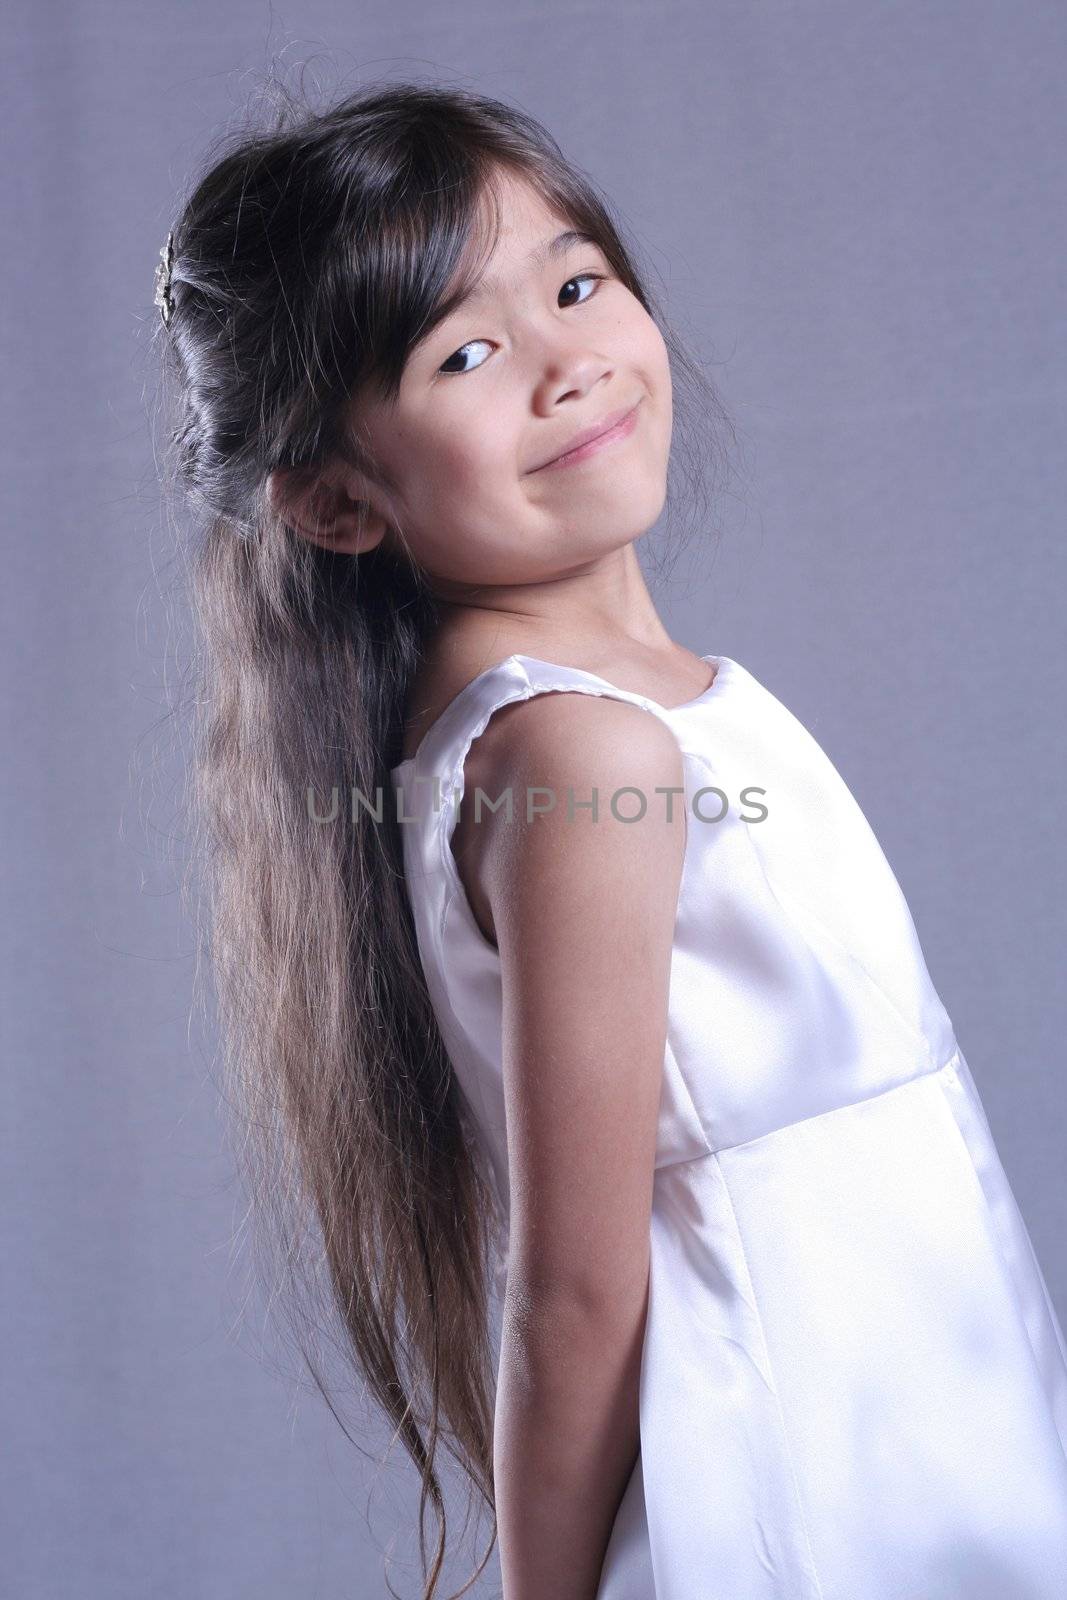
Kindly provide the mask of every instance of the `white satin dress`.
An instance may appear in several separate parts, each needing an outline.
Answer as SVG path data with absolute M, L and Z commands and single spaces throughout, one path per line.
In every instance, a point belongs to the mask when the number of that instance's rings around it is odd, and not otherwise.
M 785 706 L 737 661 L 717 656 L 713 684 L 693 701 L 668 709 L 584 671 L 514 654 L 483 672 L 456 697 L 392 776 L 403 809 L 406 879 L 427 983 L 475 1136 L 485 1153 L 505 1219 L 508 1207 L 499 956 L 475 923 L 449 846 L 468 748 L 499 706 L 550 690 L 610 696 L 644 707 L 674 730 L 685 759 L 687 839 L 675 930 L 652 1215 L 649 1300 L 640 1379 L 640 1454 L 615 1519 L 597 1600 L 1064 1600 L 1067 1595 L 1067 1353 L 1059 1323 L 967 1065 L 929 976 L 906 900 L 862 811 L 821 746 Z M 633 794 L 620 797 L 620 814 L 633 814 Z

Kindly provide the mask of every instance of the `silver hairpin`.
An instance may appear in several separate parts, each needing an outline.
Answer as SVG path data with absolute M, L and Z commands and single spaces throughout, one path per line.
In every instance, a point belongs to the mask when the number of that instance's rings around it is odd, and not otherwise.
M 156 268 L 155 281 L 155 305 L 159 308 L 164 325 L 169 326 L 174 304 L 171 292 L 171 277 L 174 257 L 173 232 L 169 232 L 165 244 L 160 250 L 161 262 Z

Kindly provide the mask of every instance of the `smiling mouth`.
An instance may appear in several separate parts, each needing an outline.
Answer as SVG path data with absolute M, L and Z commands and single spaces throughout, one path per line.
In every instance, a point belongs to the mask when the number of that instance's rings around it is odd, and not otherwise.
M 636 425 L 640 400 L 616 421 L 592 437 L 562 453 L 532 470 L 536 472 L 562 467 L 583 461 L 609 445 L 628 436 Z

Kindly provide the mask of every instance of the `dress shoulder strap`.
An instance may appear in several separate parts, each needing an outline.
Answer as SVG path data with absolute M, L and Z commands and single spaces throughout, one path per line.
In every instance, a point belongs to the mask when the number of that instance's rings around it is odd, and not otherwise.
M 404 765 L 417 767 L 420 777 L 439 776 L 444 791 L 458 784 L 462 798 L 463 768 L 471 744 L 484 730 L 493 714 L 506 705 L 544 692 L 571 691 L 606 696 L 637 705 L 665 718 L 666 712 L 652 700 L 635 692 L 623 690 L 597 675 L 582 669 L 556 664 L 522 654 L 514 654 L 482 671 L 453 699 L 424 736 L 414 760 Z

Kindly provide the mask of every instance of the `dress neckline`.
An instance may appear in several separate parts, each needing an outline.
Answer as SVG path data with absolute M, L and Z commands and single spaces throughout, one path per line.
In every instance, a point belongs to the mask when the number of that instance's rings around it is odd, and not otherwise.
M 708 700 L 719 687 L 725 671 L 731 663 L 728 657 L 709 654 L 700 657 L 705 663 L 715 663 L 716 669 L 711 683 L 696 696 L 689 700 L 669 707 L 638 691 L 624 690 L 601 676 L 581 668 L 565 666 L 521 653 L 513 653 L 498 662 L 491 664 L 473 678 L 448 703 L 424 732 L 414 754 L 390 769 L 391 774 L 400 772 L 416 763 L 432 736 L 446 717 L 452 715 L 457 707 L 467 699 L 485 679 L 505 668 L 510 662 L 525 663 L 555 671 L 570 672 L 625 695 L 631 695 L 652 705 L 669 715 L 695 708 Z

